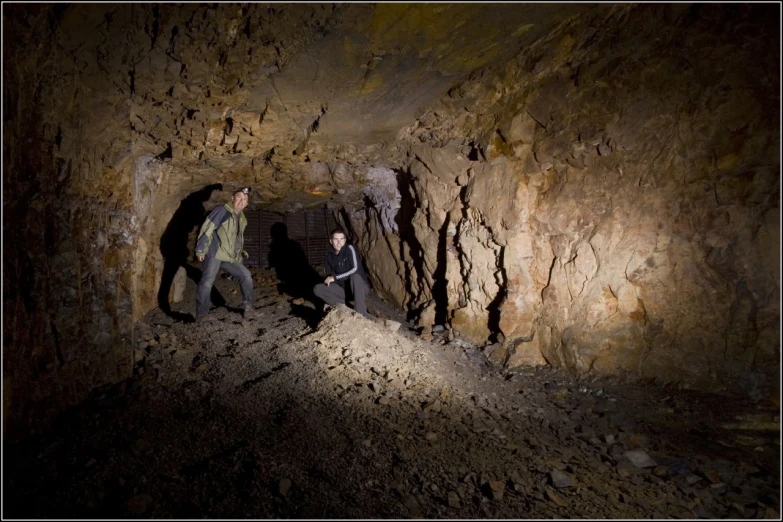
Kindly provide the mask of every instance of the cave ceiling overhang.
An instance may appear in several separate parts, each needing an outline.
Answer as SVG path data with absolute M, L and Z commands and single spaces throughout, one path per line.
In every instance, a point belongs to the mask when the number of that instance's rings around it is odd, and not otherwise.
M 224 181 L 253 185 L 256 204 L 283 209 L 314 206 L 336 198 L 344 201 L 362 190 L 360 186 L 341 186 L 329 169 L 314 166 L 319 163 L 330 165 L 340 161 L 354 169 L 381 161 L 388 165 L 401 161 L 398 132 L 410 125 L 452 87 L 480 68 L 502 64 L 586 6 L 581 4 L 347 4 L 340 7 L 335 21 L 281 65 L 269 60 L 250 72 L 245 80 L 229 89 L 237 74 L 230 66 L 222 68 L 213 83 L 225 89 L 214 89 L 198 109 L 207 121 L 205 141 L 209 146 L 197 158 L 187 154 L 170 158 L 172 176 L 183 173 L 179 192 L 185 193 L 195 185 Z M 136 151 L 152 156 L 167 142 L 165 137 L 147 133 L 135 142 Z M 202 85 L 186 85 L 183 89 L 197 91 Z

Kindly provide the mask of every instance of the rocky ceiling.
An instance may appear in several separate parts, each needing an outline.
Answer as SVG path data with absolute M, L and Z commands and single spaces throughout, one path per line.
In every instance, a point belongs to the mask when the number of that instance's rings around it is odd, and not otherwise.
M 779 385 L 780 331 L 780 56 L 779 5 L 696 4 L 3 4 L 4 412 L 18 426 L 33 425 L 86 396 L 93 388 L 129 377 L 132 370 L 136 320 L 157 305 L 165 259 L 163 237 L 183 199 L 209 185 L 253 187 L 253 205 L 286 212 L 328 203 L 367 259 L 373 287 L 385 300 L 404 308 L 424 332 L 444 322 L 506 366 L 552 364 L 585 378 L 611 375 L 756 396 Z M 215 191 L 206 207 L 226 200 L 225 192 Z
M 588 7 L 580 4 L 387 4 L 136 4 L 101 6 L 82 4 L 39 7 L 8 6 L 10 23 L 21 25 L 9 47 L 21 50 L 40 81 L 51 82 L 48 88 L 70 91 L 67 106 L 55 105 L 50 92 L 43 96 L 44 110 L 74 112 L 74 117 L 58 124 L 59 148 L 68 147 L 83 129 L 103 142 L 102 168 L 118 171 L 142 157 L 166 159 L 169 204 L 175 204 L 195 186 L 219 181 L 251 184 L 256 195 L 252 203 L 284 210 L 295 204 L 321 204 L 338 190 L 359 193 L 361 184 L 353 177 L 344 185 L 331 174 L 336 160 L 354 166 L 382 160 L 384 164 L 399 164 L 398 134 L 458 82 L 480 67 L 503 63 L 570 16 Z

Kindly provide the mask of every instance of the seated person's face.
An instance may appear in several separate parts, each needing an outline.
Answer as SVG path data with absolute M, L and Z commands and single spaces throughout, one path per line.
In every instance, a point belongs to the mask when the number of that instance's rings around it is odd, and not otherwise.
M 342 248 L 346 241 L 345 235 L 340 233 L 336 233 L 330 238 L 330 242 L 333 248 L 338 252 Z

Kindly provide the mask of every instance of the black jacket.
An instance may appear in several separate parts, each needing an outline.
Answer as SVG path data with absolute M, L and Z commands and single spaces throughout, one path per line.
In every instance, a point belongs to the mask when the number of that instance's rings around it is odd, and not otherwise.
M 353 245 L 345 244 L 338 254 L 335 254 L 333 249 L 330 248 L 326 255 L 325 270 L 327 276 L 333 275 L 337 284 L 344 288 L 346 282 L 352 274 L 358 274 L 367 282 L 368 280 L 363 267 L 361 255 Z

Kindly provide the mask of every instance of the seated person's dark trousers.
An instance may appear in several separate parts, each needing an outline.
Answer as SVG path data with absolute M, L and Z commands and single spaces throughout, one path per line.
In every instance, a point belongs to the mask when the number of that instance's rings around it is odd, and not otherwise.
M 323 283 L 316 284 L 313 290 L 315 295 L 331 306 L 338 304 L 346 304 L 346 298 L 344 289 L 335 282 L 332 282 L 328 287 Z M 359 274 L 355 273 L 348 277 L 355 300 L 355 310 L 364 316 L 369 317 L 366 307 L 366 297 L 368 290 L 367 284 Z
M 210 294 L 214 283 L 220 269 L 223 269 L 231 275 L 239 279 L 241 291 L 243 296 L 242 309 L 252 306 L 254 296 L 252 276 L 249 270 L 240 262 L 236 262 L 232 263 L 218 260 L 213 256 L 207 256 L 204 261 L 202 267 L 203 273 L 197 288 L 197 316 L 208 314 L 211 306 Z

